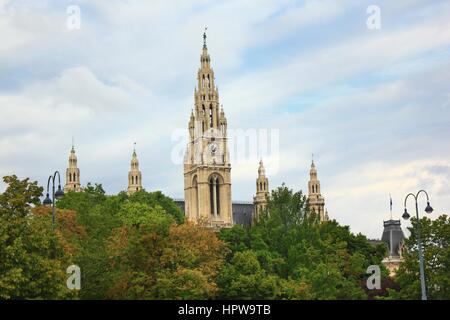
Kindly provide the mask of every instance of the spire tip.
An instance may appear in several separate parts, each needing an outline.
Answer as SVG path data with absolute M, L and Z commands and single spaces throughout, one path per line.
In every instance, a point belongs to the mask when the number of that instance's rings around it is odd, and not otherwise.
M 203 35 L 203 48 L 206 49 L 207 49 L 206 38 L 207 40 L 206 30 L 207 32 L 208 27 L 205 27 L 205 29 Z

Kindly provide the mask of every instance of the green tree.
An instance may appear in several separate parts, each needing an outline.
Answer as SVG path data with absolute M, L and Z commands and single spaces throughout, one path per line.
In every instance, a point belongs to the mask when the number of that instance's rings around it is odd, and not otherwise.
M 42 194 L 42 188 L 38 186 L 36 182 L 30 182 L 29 179 L 20 180 L 15 175 L 3 177 L 3 181 L 8 185 L 4 193 L 0 194 L 0 299 L 58 299 L 74 297 L 74 293 L 69 291 L 66 286 L 66 268 L 72 263 L 58 240 L 58 234 L 52 230 L 49 215 L 33 215 L 31 209 L 39 204 L 39 198 Z
M 224 266 L 220 273 L 218 281 L 221 290 L 220 297 L 226 299 L 273 299 L 277 297 L 279 285 L 278 283 L 279 279 L 277 276 L 267 274 L 265 270 L 261 267 L 256 254 L 252 251 L 248 250 L 241 252 L 237 252 L 233 257 L 230 262 Z
M 108 293 L 108 297 L 116 299 L 213 299 L 217 294 L 216 275 L 223 262 L 225 251 L 224 244 L 218 239 L 213 231 L 188 223 L 177 225 L 172 218 L 164 213 L 155 211 L 150 215 L 147 221 L 138 225 L 128 224 L 121 227 L 114 234 L 109 249 L 111 258 L 112 268 L 118 270 L 112 286 Z
M 160 192 L 147 192 L 142 190 L 131 195 L 121 192 L 117 195 L 106 196 L 101 184 L 89 184 L 80 192 L 69 192 L 56 204 L 60 208 L 68 209 L 77 211 L 77 220 L 85 229 L 88 235 L 82 240 L 81 250 L 75 258 L 76 262 L 82 270 L 83 278 L 83 289 L 80 293 L 81 298 L 88 299 L 102 299 L 106 297 L 111 287 L 119 277 L 124 275 L 120 269 L 111 267 L 109 248 L 111 244 L 111 238 L 122 226 L 135 227 L 151 224 L 168 227 L 174 220 L 181 224 L 183 220 L 183 214 L 178 206 L 169 198 L 165 196 Z M 135 275 L 136 279 L 140 279 L 140 275 Z
M 222 297 L 271 299 L 275 298 L 284 299 L 366 299 L 367 295 L 363 289 L 362 284 L 368 275 L 364 272 L 371 263 L 380 265 L 385 251 L 384 246 L 372 247 L 364 236 L 352 234 L 348 227 L 341 226 L 335 221 L 320 222 L 315 214 L 310 211 L 306 197 L 300 192 L 295 192 L 284 185 L 272 191 L 266 211 L 255 226 L 247 229 L 237 226 L 230 229 L 221 231 L 220 236 L 233 252 L 227 257 L 227 265 L 222 268 L 220 285 Z M 244 272 L 245 268 L 235 266 L 244 253 L 248 261 L 252 261 L 255 272 L 252 277 Z M 272 279 L 273 291 L 244 289 L 249 286 L 265 283 L 262 278 Z M 260 275 L 261 279 L 255 279 L 255 275 Z
M 114 271 L 110 269 L 109 258 L 107 250 L 108 240 L 114 229 L 119 227 L 122 223 L 118 213 L 127 197 L 115 196 L 106 196 L 101 184 L 90 184 L 89 182 L 82 192 L 69 192 L 60 200 L 57 203 L 58 208 L 74 210 L 76 213 L 76 221 L 85 228 L 87 235 L 82 240 L 80 245 L 81 249 L 74 258 L 76 264 L 81 267 L 82 275 L 82 289 L 79 293 L 81 299 L 104 299 L 113 279 Z
M 179 207 L 171 198 L 167 197 L 159 191 L 151 192 L 146 192 L 145 190 L 141 190 L 134 193 L 128 197 L 129 201 L 137 203 L 146 204 L 150 207 L 154 207 L 158 206 L 162 208 L 166 213 L 174 218 L 177 223 L 183 223 L 184 219 L 184 215 Z
M 436 220 L 432 220 L 427 217 L 420 218 L 421 239 L 424 251 L 425 269 L 427 292 L 428 299 L 442 299 L 446 300 L 450 299 L 450 218 L 446 215 L 441 215 Z M 421 293 L 418 258 L 417 233 L 417 228 L 418 220 L 413 218 L 411 221 L 412 225 L 408 229 L 410 232 L 410 237 L 405 240 L 404 260 L 401 264 L 395 278 L 400 287 L 399 291 L 390 290 L 389 294 L 389 298 L 394 299 L 421 299 Z

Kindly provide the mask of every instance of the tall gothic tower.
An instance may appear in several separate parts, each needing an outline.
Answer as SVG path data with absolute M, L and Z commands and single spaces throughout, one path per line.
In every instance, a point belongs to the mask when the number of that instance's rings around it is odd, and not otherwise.
M 77 157 L 75 153 L 74 145 L 72 143 L 72 148 L 69 157 L 69 165 L 67 169 L 66 170 L 66 183 L 64 187 L 64 192 L 67 192 L 72 191 L 79 192 L 81 191 L 80 178 L 80 171 L 78 167 L 77 166 Z
M 269 195 L 269 186 L 268 179 L 265 174 L 265 170 L 262 159 L 259 164 L 258 173 L 258 177 L 256 180 L 256 194 L 254 197 L 254 216 L 253 218 L 254 222 L 258 221 L 260 215 L 264 210 L 266 208 Z
M 310 172 L 310 179 L 308 183 L 308 189 L 309 193 L 308 197 L 310 208 L 315 211 L 315 213 L 319 215 L 320 221 L 328 221 L 328 214 L 325 210 L 325 202 L 324 198 L 321 194 L 320 187 L 320 182 L 317 177 L 317 171 L 313 160 L 312 160 Z
M 133 193 L 142 189 L 142 177 L 141 172 L 139 169 L 139 164 L 136 152 L 134 147 L 131 162 L 131 168 L 128 175 L 128 187 L 127 192 L 129 195 Z
M 197 78 L 198 83 L 194 93 L 194 108 L 191 112 L 189 124 L 189 141 L 186 152 L 184 162 L 185 214 L 189 220 L 215 228 L 232 226 L 231 177 L 231 166 L 229 160 L 227 138 L 227 122 L 223 109 L 219 105 L 219 94 L 215 82 L 214 72 L 210 65 L 210 57 L 208 53 L 206 42 L 206 32 L 202 35 L 204 41 Z

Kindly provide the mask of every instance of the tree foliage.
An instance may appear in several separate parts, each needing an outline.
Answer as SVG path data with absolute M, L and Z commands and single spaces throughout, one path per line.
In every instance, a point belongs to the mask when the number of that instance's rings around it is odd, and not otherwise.
M 237 225 L 217 233 L 207 228 L 184 221 L 184 216 L 177 204 L 160 192 L 147 192 L 142 190 L 131 195 L 122 192 L 116 195 L 106 195 L 101 184 L 89 184 L 80 192 L 68 192 L 57 204 L 55 229 L 51 224 L 51 208 L 38 204 L 43 190 L 37 183 L 11 176 L 3 178 L 9 187 L 0 196 L 0 299 L 63 299 L 70 298 L 93 299 L 370 299 L 382 294 L 386 299 L 418 299 L 420 295 L 417 256 L 416 220 L 412 220 L 411 236 L 406 241 L 405 259 L 395 279 L 389 278 L 381 262 L 386 253 L 385 245 L 373 246 L 364 235 L 351 233 L 348 226 L 341 226 L 335 221 L 320 222 L 315 214 L 310 211 L 307 199 L 301 192 L 295 192 L 284 185 L 272 191 L 267 207 L 256 224 L 250 228 Z M 434 221 L 425 218 L 421 220 L 421 236 L 424 243 L 428 292 L 430 299 L 450 299 L 449 259 L 450 221 L 445 215 Z M 367 269 L 369 265 L 380 265 L 382 272 L 382 284 L 395 290 L 370 291 L 366 289 Z M 65 270 L 71 263 L 81 267 L 82 289 L 78 293 L 67 290 Z
M 76 296 L 73 292 L 69 292 L 66 286 L 66 269 L 71 263 L 70 250 L 64 246 L 62 233 L 52 231 L 50 215 L 44 214 L 33 214 L 30 209 L 39 204 L 39 198 L 42 194 L 42 188 L 37 186 L 37 182 L 30 182 L 29 179 L 20 180 L 15 176 L 8 176 L 3 179 L 7 186 L 6 191 L 0 195 L 0 299 L 55 299 L 72 298 Z M 61 232 L 68 233 L 67 228 L 61 228 Z M 47 211 L 47 207 L 42 210 Z
M 221 271 L 221 298 L 246 299 L 250 298 L 269 299 L 361 299 L 368 298 L 361 286 L 361 280 L 367 278 L 366 269 L 370 264 L 380 264 L 386 249 L 382 246 L 372 247 L 364 236 L 350 233 L 349 228 L 340 226 L 334 221 L 320 223 L 316 215 L 310 212 L 306 197 L 300 192 L 294 192 L 284 185 L 272 191 L 266 211 L 256 225 L 248 229 L 236 226 L 229 230 L 223 230 L 220 236 L 232 250 L 232 254 L 228 256 L 228 263 Z M 242 264 L 245 259 L 246 264 Z
M 432 221 L 427 217 L 420 218 L 420 235 L 423 248 L 425 265 L 426 284 L 428 299 L 442 299 L 446 300 L 450 299 L 450 218 L 446 215 L 441 215 L 437 219 Z M 401 289 L 397 291 L 391 290 L 389 298 L 394 299 L 421 299 L 421 294 L 417 237 L 417 230 L 418 220 L 413 218 L 411 221 L 412 225 L 408 229 L 410 233 L 410 237 L 405 240 L 404 251 L 404 261 L 400 266 L 395 279 Z
M 125 225 L 118 229 L 112 239 L 110 249 L 112 267 L 118 271 L 116 275 L 115 284 L 109 291 L 108 296 L 117 299 L 210 299 L 215 297 L 218 290 L 215 281 L 218 269 L 222 265 L 225 247 L 213 231 L 188 223 L 179 225 L 173 222 L 172 217 L 153 211 L 154 218 L 139 225 Z

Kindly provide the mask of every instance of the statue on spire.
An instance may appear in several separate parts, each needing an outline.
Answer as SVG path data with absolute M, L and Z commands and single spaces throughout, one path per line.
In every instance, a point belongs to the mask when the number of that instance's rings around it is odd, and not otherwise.
M 207 49 L 206 41 L 207 37 L 206 33 L 207 29 L 207 28 L 206 26 L 203 34 L 203 48 L 206 49 Z

